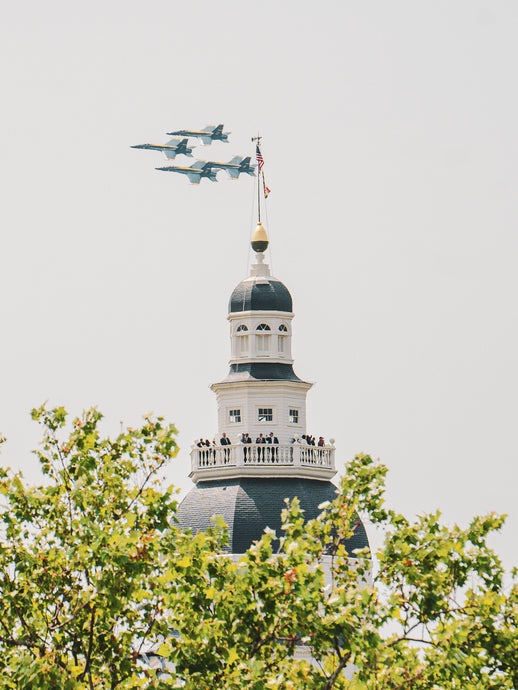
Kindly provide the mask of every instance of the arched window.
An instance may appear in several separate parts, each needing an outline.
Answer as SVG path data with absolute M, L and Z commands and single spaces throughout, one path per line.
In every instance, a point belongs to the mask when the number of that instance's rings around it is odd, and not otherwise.
M 247 354 L 249 345 L 248 328 L 245 324 L 240 324 L 236 330 L 237 336 L 237 340 L 236 344 L 238 357 Z
M 278 350 L 280 354 L 285 354 L 288 349 L 288 327 L 284 324 L 279 325 L 278 346 Z
M 256 349 L 258 353 L 265 353 L 269 352 L 270 348 L 270 333 L 271 329 L 269 325 L 265 323 L 261 323 L 256 327 L 256 331 L 261 333 L 256 335 Z

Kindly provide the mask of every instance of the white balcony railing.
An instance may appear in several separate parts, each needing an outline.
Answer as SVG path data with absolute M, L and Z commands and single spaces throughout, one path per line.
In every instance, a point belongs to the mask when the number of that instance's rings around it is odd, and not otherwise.
M 194 446 L 191 451 L 191 475 L 196 480 L 213 475 L 225 476 L 253 474 L 257 476 L 259 468 L 264 468 L 264 474 L 283 475 L 283 469 L 288 470 L 287 474 L 302 476 L 309 474 L 304 469 L 310 470 L 309 476 L 313 476 L 316 472 L 320 475 L 323 471 L 326 476 L 335 474 L 335 445 L 321 447 L 295 443 L 287 445 L 269 444 L 238 444 L 225 446 L 200 447 Z

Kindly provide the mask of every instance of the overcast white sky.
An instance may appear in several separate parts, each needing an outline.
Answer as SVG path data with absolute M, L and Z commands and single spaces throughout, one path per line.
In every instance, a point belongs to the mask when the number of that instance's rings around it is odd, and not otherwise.
M 517 443 L 517 265 L 518 100 L 516 94 L 518 4 L 509 0 L 314 2 L 220 2 L 29 0 L 0 6 L 0 72 L 3 98 L 0 113 L 1 330 L 0 430 L 10 438 L 1 460 L 37 481 L 36 459 L 30 453 L 41 434 L 28 412 L 45 400 L 66 406 L 74 415 L 94 403 L 106 414 L 106 429 L 116 433 L 120 420 L 133 425 L 150 409 L 178 424 L 182 452 L 168 475 L 183 491 L 190 486 L 188 449 L 194 438 L 216 432 L 216 400 L 208 385 L 226 375 L 229 352 L 227 301 L 234 286 L 246 275 L 254 190 L 251 178 L 192 186 L 182 177 L 153 170 L 165 161 L 160 153 L 129 149 L 132 144 L 166 141 L 168 130 L 224 123 L 232 142 L 200 150 L 201 157 L 223 160 L 253 151 L 249 137 L 261 131 L 269 196 L 268 218 L 274 274 L 291 289 L 296 314 L 293 345 L 297 375 L 316 383 L 308 398 L 309 432 L 336 438 L 340 466 L 357 452 L 367 451 L 389 465 L 389 500 L 394 507 L 410 514 L 441 508 L 447 521 L 466 522 L 472 515 L 493 510 L 509 513 L 507 526 L 493 541 L 508 566 L 518 564 Z

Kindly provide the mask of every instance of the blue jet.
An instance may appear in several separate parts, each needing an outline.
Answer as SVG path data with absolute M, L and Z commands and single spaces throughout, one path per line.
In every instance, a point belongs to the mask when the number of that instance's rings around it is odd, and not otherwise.
M 198 160 L 189 167 L 169 166 L 156 168 L 157 170 L 177 172 L 178 173 L 187 175 L 192 185 L 193 184 L 199 184 L 201 179 L 205 177 L 212 181 L 217 182 L 216 173 L 212 168 L 212 163 L 201 160 Z
M 251 157 L 249 156 L 244 158 L 240 156 L 235 156 L 227 163 L 209 161 L 210 166 L 213 168 L 223 169 L 227 171 L 229 175 L 232 179 L 238 179 L 241 173 L 246 173 L 251 176 L 255 176 L 255 170 L 257 166 L 253 164 L 250 166 Z
M 181 139 L 182 140 L 174 138 L 163 145 L 147 144 L 135 145 L 131 148 L 162 151 L 168 159 L 174 159 L 177 155 L 182 154 L 191 157 L 193 148 L 187 146 L 188 140 L 187 138 Z
M 219 141 L 228 142 L 228 138 L 231 132 L 223 132 L 223 124 L 217 125 L 219 126 L 209 125 L 202 130 L 180 130 L 168 133 L 167 134 L 171 136 L 175 135 L 182 136 L 193 137 L 201 139 L 204 145 L 209 145 L 214 141 Z

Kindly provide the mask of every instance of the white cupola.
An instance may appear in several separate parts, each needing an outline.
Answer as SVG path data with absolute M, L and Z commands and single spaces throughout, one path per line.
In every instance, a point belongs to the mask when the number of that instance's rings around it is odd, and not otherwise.
M 251 245 L 256 255 L 249 276 L 239 283 L 232 293 L 229 303 L 229 314 L 231 350 L 228 377 L 210 387 L 217 394 L 218 416 L 218 439 L 228 439 L 231 443 L 214 448 L 193 447 L 191 476 L 196 481 L 221 477 L 256 476 L 301 477 L 328 481 L 335 474 L 334 461 L 334 443 L 320 447 L 308 445 L 302 438 L 306 433 L 306 396 L 313 384 L 301 380 L 294 372 L 291 348 L 293 313 L 291 296 L 285 285 L 272 275 L 263 255 L 269 244 L 265 227 L 259 222 L 252 236 Z M 262 445 L 258 440 L 269 437 L 270 443 Z M 248 444 L 243 443 L 244 435 L 251 440 Z

